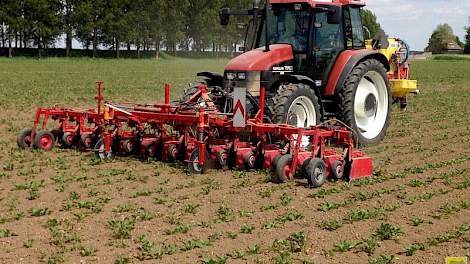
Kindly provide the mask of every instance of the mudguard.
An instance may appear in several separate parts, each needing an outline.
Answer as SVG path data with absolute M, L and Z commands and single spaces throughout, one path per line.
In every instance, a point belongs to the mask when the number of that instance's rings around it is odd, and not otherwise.
M 328 79 L 328 83 L 325 89 L 323 94 L 327 96 L 334 95 L 338 93 L 343 89 L 345 81 L 348 76 L 352 71 L 356 65 L 362 61 L 369 59 L 376 59 L 380 61 L 386 68 L 388 72 L 390 70 L 390 66 L 387 58 L 376 50 L 360 49 L 362 50 L 347 50 L 342 52 L 338 57 Z

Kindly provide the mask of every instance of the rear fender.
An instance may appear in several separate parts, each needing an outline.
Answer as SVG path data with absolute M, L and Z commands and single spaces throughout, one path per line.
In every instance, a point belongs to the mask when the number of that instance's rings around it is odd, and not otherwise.
M 345 81 L 348 76 L 356 66 L 363 61 L 370 59 L 375 59 L 381 62 L 389 72 L 390 68 L 389 62 L 386 57 L 382 54 L 375 50 L 367 50 L 363 49 L 361 50 L 347 50 L 342 52 L 337 59 L 328 79 L 328 83 L 323 93 L 325 96 L 329 96 L 337 94 L 343 89 Z

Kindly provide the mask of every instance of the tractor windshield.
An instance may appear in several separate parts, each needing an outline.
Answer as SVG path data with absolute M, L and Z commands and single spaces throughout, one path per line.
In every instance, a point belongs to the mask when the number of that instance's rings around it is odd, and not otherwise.
M 310 12 L 304 8 L 295 8 L 291 4 L 290 6 L 274 7 L 270 10 L 268 19 L 269 27 L 269 44 L 289 44 L 293 46 L 294 51 L 299 52 L 306 52 L 307 48 L 310 19 Z M 260 38 L 258 47 L 262 47 L 266 45 L 266 36 L 265 31 L 266 29 L 264 25 L 265 17 L 261 24 L 262 31 L 259 36 Z

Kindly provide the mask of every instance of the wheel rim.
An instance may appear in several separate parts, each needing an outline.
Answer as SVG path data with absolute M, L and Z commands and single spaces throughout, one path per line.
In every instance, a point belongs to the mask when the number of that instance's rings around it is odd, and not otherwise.
M 338 178 L 342 178 L 343 176 L 343 169 L 341 164 L 339 164 L 336 168 L 336 174 Z
M 132 150 L 133 148 L 133 143 L 129 141 L 128 140 L 127 145 L 128 150 Z
M 224 151 L 220 153 L 219 156 L 219 161 L 220 165 L 225 166 L 227 164 L 227 160 L 228 156 L 226 152 Z
M 361 135 L 368 139 L 374 139 L 380 134 L 386 122 L 389 104 L 388 102 L 389 98 L 387 86 L 380 73 L 374 71 L 370 71 L 363 76 L 357 87 L 354 104 L 354 112 L 356 124 Z
M 189 167 L 194 173 L 198 174 L 202 174 L 203 170 L 204 170 L 204 166 L 201 166 L 199 163 L 199 150 L 197 149 L 195 149 L 191 154 L 189 161 Z
M 249 166 L 250 168 L 254 168 L 255 160 L 255 156 L 251 155 L 249 158 Z
M 105 149 L 105 145 L 102 143 L 100 143 L 98 150 L 98 157 L 99 155 L 100 159 L 105 160 L 110 159 L 112 156 L 112 152 L 110 151 L 111 152 L 106 152 Z
M 90 137 L 86 137 L 88 138 L 85 138 L 84 142 L 84 146 L 87 148 L 90 148 L 91 146 L 92 141 Z
M 24 138 L 24 143 L 28 146 L 30 146 L 32 142 L 31 136 L 27 136 L 25 137 Z
M 323 176 L 323 172 L 322 168 L 318 167 L 317 166 L 314 170 L 314 174 L 313 175 L 315 179 L 318 182 L 322 180 L 320 179 L 322 179 L 324 175 Z
M 202 165 L 201 167 L 197 161 L 193 161 L 193 165 L 192 166 L 194 171 L 198 173 L 200 173 L 202 170 Z
M 52 145 L 52 137 L 51 139 L 50 135 L 45 135 L 41 137 L 39 141 L 40 145 L 41 148 L 44 149 L 50 149 Z
M 150 157 L 154 157 L 156 153 L 156 151 L 155 146 L 152 144 L 151 143 L 148 147 L 148 151 L 147 149 L 148 154 Z
M 312 101 L 308 97 L 304 96 L 299 96 L 301 97 L 296 98 L 293 102 L 289 108 L 288 113 L 288 124 L 290 124 L 299 127 L 308 127 L 316 125 L 316 114 L 315 107 Z
M 177 155 L 177 147 L 175 146 L 171 146 L 170 149 L 170 158 L 172 159 L 176 159 Z
M 304 128 L 315 126 L 317 118 L 314 104 L 308 97 L 304 96 L 300 96 L 295 99 L 292 103 L 288 111 L 287 124 L 293 125 L 297 127 Z M 306 147 L 309 143 L 309 137 L 302 137 L 302 146 Z

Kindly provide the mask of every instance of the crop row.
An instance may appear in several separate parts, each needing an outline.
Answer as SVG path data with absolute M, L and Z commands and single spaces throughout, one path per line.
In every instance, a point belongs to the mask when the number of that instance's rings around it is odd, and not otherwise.
M 395 193 L 403 191 L 406 187 L 403 185 L 395 185 L 394 187 L 384 188 L 372 191 L 361 191 L 353 193 L 347 198 L 341 201 L 333 202 L 326 202 L 319 205 L 317 209 L 320 211 L 326 212 L 344 207 L 350 206 L 355 203 L 362 202 L 386 195 Z M 444 172 L 436 176 L 430 176 L 424 179 L 416 179 L 410 180 L 407 185 L 414 188 L 417 187 L 427 186 L 431 185 L 434 181 L 439 180 L 445 180 L 446 185 L 450 184 L 455 177 L 465 175 L 466 172 L 470 171 L 467 167 L 466 169 L 455 169 L 449 172 Z
M 312 193 L 307 197 L 311 198 L 322 199 L 328 196 L 350 190 L 352 187 L 367 186 L 373 185 L 381 183 L 388 181 L 402 178 L 406 178 L 411 175 L 416 174 L 421 174 L 433 169 L 437 169 L 454 165 L 462 164 L 470 160 L 470 155 L 467 154 L 460 157 L 454 159 L 432 163 L 421 166 L 410 167 L 406 168 L 400 172 L 394 173 L 386 173 L 379 169 L 374 172 L 374 177 L 359 180 L 354 182 L 346 183 L 340 187 L 325 188 L 321 190 Z
M 430 200 L 436 196 L 442 195 L 446 195 L 456 190 L 462 190 L 466 189 L 470 187 L 470 181 L 467 177 L 463 182 L 455 184 L 449 189 L 440 189 L 436 191 L 426 192 L 410 197 L 406 197 L 406 195 L 398 196 L 402 202 L 402 204 L 396 203 L 388 207 L 381 206 L 370 209 L 354 209 L 348 212 L 343 218 L 339 218 L 332 220 L 326 220 L 322 221 L 319 225 L 320 228 L 331 231 L 336 230 L 342 227 L 346 224 L 351 224 L 355 222 L 365 220 L 382 218 L 402 207 L 403 205 L 408 206 L 413 204 L 418 201 L 422 202 Z

